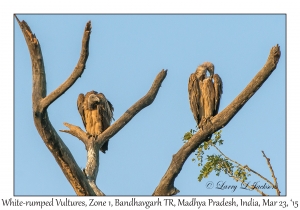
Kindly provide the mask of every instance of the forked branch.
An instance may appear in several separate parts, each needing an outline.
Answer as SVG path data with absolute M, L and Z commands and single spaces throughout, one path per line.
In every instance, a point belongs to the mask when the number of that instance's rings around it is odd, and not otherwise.
M 188 142 L 183 145 L 180 149 L 173 157 L 169 167 L 156 188 L 153 195 L 157 196 L 162 195 L 175 195 L 180 191 L 174 187 L 174 182 L 176 178 L 180 172 L 184 164 L 187 159 L 207 137 L 222 128 L 227 125 L 230 121 L 263 84 L 275 69 L 279 60 L 280 56 L 280 48 L 277 44 L 276 46 L 272 47 L 268 59 L 263 67 L 241 93 L 221 112 L 212 118 L 211 121 L 203 126 L 203 130 L 199 130 Z
M 94 184 L 90 186 L 96 186 L 96 181 L 99 165 L 99 148 L 112 137 L 120 130 L 140 111 L 144 108 L 150 105 L 154 100 L 163 81 L 167 74 L 167 70 L 162 70 L 156 77 L 150 89 L 146 95 L 139 100 L 133 105 L 113 124 L 109 127 L 101 134 L 95 138 L 86 134 L 80 127 L 72 125 L 68 123 L 63 124 L 69 128 L 69 130 L 60 130 L 70 134 L 76 137 L 82 141 L 85 145 L 88 154 L 87 157 L 87 163 L 85 169 L 86 177 L 88 178 L 89 182 Z
M 88 58 L 89 52 L 89 42 L 91 30 L 91 21 L 90 21 L 86 24 L 82 40 L 82 46 L 80 56 L 77 64 L 75 68 L 67 80 L 63 83 L 46 97 L 41 100 L 41 104 L 43 108 L 46 108 L 64 93 L 71 87 L 82 74 L 84 71 L 86 62 Z
M 87 22 L 83 35 L 81 52 L 79 60 L 74 70 L 67 80 L 46 97 L 46 79 L 42 53 L 38 40 L 25 21 L 20 21 L 15 14 L 15 17 L 23 33 L 30 53 L 32 64 L 33 86 L 32 97 L 34 122 L 37 129 L 44 142 L 57 161 L 66 177 L 73 187 L 77 195 L 104 195 L 104 193 L 99 189 L 95 183 L 98 171 L 99 163 L 99 148 L 122 128 L 141 110 L 153 102 L 163 81 L 167 74 L 167 70 L 162 70 L 157 76 L 153 84 L 148 93 L 125 112 L 122 117 L 118 120 L 108 129 L 96 139 L 90 137 L 78 127 L 67 123 L 64 124 L 71 130 L 62 130 L 73 135 L 80 139 L 85 144 L 88 154 L 88 158 L 87 165 L 84 172 L 79 168 L 71 153 L 53 127 L 48 117 L 47 108 L 58 98 L 74 84 L 84 71 L 89 52 L 89 42 L 91 30 L 91 22 Z
M 272 167 L 270 162 L 270 158 L 269 158 L 265 155 L 264 151 L 262 151 L 263 155 L 263 156 L 266 160 L 271 173 L 272 177 L 274 181 L 274 184 L 271 186 L 276 190 L 276 194 L 279 196 L 280 196 L 280 192 L 281 193 L 278 187 L 277 178 L 275 176 L 274 171 Z
M 140 99 L 133 105 L 114 123 L 109 127 L 100 135 L 99 135 L 95 141 L 99 144 L 100 147 L 122 129 L 134 116 L 144 108 L 150 105 L 154 100 L 158 92 L 161 85 L 167 74 L 167 70 L 163 70 L 159 72 L 154 81 L 150 89 L 145 96 L 144 96 Z M 67 123 L 63 124 L 69 128 L 69 130 L 62 130 L 60 131 L 68 133 L 76 137 L 81 140 L 86 145 L 89 140 L 88 141 L 88 136 L 80 127 Z
M 33 114 L 34 122 L 39 134 L 61 168 L 67 179 L 74 189 L 77 195 L 94 195 L 99 193 L 93 190 L 85 176 L 77 164 L 71 153 L 53 127 L 48 117 L 47 108 L 51 103 L 64 93 L 67 89 L 71 87 L 83 71 L 88 53 L 88 43 L 91 26 L 90 22 L 87 23 L 84 33 L 82 54 L 81 55 L 77 66 L 72 74 L 67 81 L 56 90 L 46 97 L 46 79 L 43 58 L 39 42 L 35 35 L 25 21 L 20 21 L 15 14 L 15 17 L 22 31 L 28 47 L 32 64 L 32 79 L 33 87 L 32 92 Z

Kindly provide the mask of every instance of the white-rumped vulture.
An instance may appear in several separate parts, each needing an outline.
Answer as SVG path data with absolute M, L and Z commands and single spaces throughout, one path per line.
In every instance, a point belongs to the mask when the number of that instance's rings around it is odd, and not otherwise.
M 109 127 L 113 118 L 113 113 L 114 109 L 112 105 L 106 98 L 103 93 L 98 93 L 95 91 L 91 91 L 85 94 L 79 94 L 77 102 L 77 107 L 80 114 L 87 133 L 89 135 L 96 137 L 104 131 Z M 99 149 L 104 153 L 108 148 L 108 141 Z
M 190 106 L 193 115 L 199 129 L 202 120 L 206 120 L 213 116 L 214 116 L 218 113 L 222 91 L 222 81 L 218 74 L 214 74 L 214 65 L 209 62 L 205 62 L 197 68 L 195 72 L 191 74 L 189 80 L 188 87 Z M 208 77 L 206 74 L 207 70 L 210 74 Z

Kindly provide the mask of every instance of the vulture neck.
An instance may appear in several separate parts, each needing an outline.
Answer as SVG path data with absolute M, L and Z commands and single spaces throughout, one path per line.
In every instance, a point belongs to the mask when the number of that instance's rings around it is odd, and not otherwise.
M 93 100 L 90 98 L 88 100 L 88 109 L 91 110 L 95 109 L 97 106 L 97 101 Z
M 95 109 L 97 105 L 97 103 L 93 102 L 92 103 L 88 103 L 88 109 L 91 110 Z

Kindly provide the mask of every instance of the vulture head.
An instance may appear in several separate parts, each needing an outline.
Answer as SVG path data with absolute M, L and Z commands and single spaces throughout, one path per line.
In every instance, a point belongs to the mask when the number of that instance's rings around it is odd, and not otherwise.
M 211 78 L 214 74 L 214 64 L 213 64 L 210 62 L 205 62 L 201 65 L 204 65 L 207 70 L 210 74 L 210 76 Z
M 210 73 L 210 77 L 212 77 L 214 74 L 214 64 L 213 64 L 210 62 L 204 62 L 203 64 L 199 65 L 195 73 L 196 73 L 196 78 L 197 76 L 198 80 L 202 80 L 206 78 L 207 78 L 206 72 L 208 71 Z
M 88 106 L 91 110 L 95 105 L 95 104 L 100 102 L 99 96 L 98 98 L 95 94 L 91 94 L 88 98 Z

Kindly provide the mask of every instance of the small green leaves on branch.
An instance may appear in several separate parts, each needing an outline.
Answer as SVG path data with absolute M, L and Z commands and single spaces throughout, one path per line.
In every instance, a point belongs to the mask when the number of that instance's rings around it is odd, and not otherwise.
M 202 166 L 203 164 L 203 158 L 204 152 L 205 150 L 209 150 L 211 146 L 218 144 L 218 145 L 222 145 L 224 141 L 224 140 L 221 139 L 221 134 L 222 130 L 218 130 L 220 131 L 215 132 L 213 136 L 213 139 L 206 141 L 202 144 L 196 149 L 195 154 L 196 158 L 192 158 L 192 161 L 195 162 L 197 158 L 198 162 L 198 166 Z M 183 138 L 183 142 L 185 143 L 199 130 L 190 129 L 190 131 L 185 133 Z
M 202 166 L 200 173 L 198 177 L 198 181 L 201 182 L 203 178 L 207 178 L 214 170 L 217 177 L 222 172 L 232 178 L 236 181 L 247 185 L 248 188 L 255 190 L 262 195 L 267 195 L 258 189 L 254 185 L 248 186 L 245 182 L 249 176 L 253 173 L 255 174 L 265 181 L 276 190 L 276 194 L 280 196 L 280 192 L 278 188 L 277 180 L 274 174 L 274 172 L 270 163 L 270 159 L 266 157 L 262 150 L 263 155 L 266 159 L 271 172 L 272 176 L 274 180 L 274 184 L 260 174 L 253 170 L 247 165 L 242 165 L 236 161 L 233 160 L 226 156 L 216 145 L 220 146 L 223 145 L 224 140 L 221 139 L 221 129 L 213 134 L 213 138 L 207 141 L 200 145 L 195 151 L 196 158 L 192 158 L 193 163 L 198 159 L 198 166 Z M 203 164 L 204 155 L 204 151 L 209 150 L 213 146 L 219 153 L 218 155 L 214 154 L 206 156 L 207 163 Z M 191 129 L 190 131 L 185 133 L 183 138 L 183 142 L 187 143 L 192 136 L 198 131 Z

